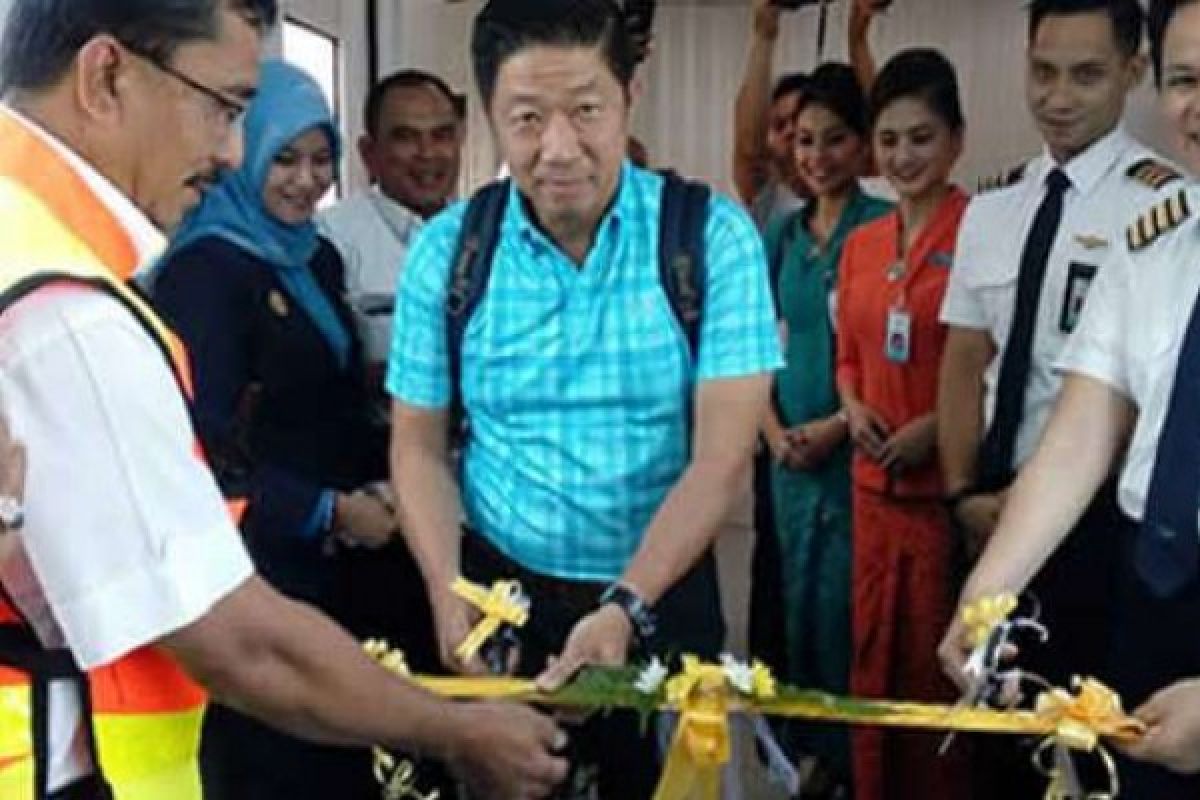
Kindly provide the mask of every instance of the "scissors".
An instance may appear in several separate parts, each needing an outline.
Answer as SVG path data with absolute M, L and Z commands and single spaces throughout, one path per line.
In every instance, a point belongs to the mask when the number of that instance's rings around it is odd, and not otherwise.
M 1016 668 L 1004 669 L 1002 662 L 1005 651 L 1015 633 L 1026 630 L 1031 631 L 1043 642 L 1048 638 L 1049 632 L 1037 619 L 1040 614 L 1040 607 L 1034 598 L 1034 607 L 1028 617 L 1009 618 L 996 625 L 987 638 L 971 652 L 962 670 L 969 684 L 955 706 L 959 708 L 992 707 L 1012 707 L 1020 701 L 1019 692 L 1015 689 L 1024 678 L 1037 678 Z M 944 739 L 939 749 L 939 755 L 945 755 L 956 735 L 952 731 Z

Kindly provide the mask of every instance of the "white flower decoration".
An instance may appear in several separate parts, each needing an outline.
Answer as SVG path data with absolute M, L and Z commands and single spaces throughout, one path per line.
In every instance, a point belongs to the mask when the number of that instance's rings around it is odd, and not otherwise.
M 754 672 L 752 667 L 748 664 L 740 662 L 727 652 L 720 655 L 720 663 L 724 670 L 727 680 L 732 687 L 743 694 L 748 695 L 754 693 Z
M 648 695 L 656 695 L 669 675 L 668 670 L 658 656 L 654 656 L 652 660 L 642 669 L 634 684 L 634 688 L 639 692 Z

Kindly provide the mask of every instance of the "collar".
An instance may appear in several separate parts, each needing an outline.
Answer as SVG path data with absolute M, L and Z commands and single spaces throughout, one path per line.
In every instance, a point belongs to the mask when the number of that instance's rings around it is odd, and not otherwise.
M 1071 182 L 1072 188 L 1084 195 L 1088 194 L 1099 182 L 1119 164 L 1122 157 L 1133 144 L 1133 140 L 1127 133 L 1121 124 L 1109 133 L 1093 142 L 1089 147 L 1062 165 L 1058 164 L 1044 147 L 1040 168 L 1036 173 L 1039 188 L 1044 185 L 1046 177 L 1054 168 L 1061 167 Z
M 830 237 L 831 242 L 843 234 L 845 229 L 855 227 L 854 223 L 859 213 L 859 206 L 867 197 L 859 180 L 854 180 L 849 195 Z M 798 213 L 797 218 L 806 236 L 813 216 L 817 209 L 818 201 L 814 198 L 805 203 Z
M 5 113 L 45 143 L 80 177 L 128 234 L 137 253 L 139 268 L 147 266 L 156 260 L 166 248 L 167 239 L 140 209 L 116 186 L 58 138 L 16 110 L 0 104 L 0 112 Z
M 423 224 L 423 220 L 416 212 L 386 195 L 378 185 L 371 185 L 367 191 L 366 198 L 385 225 L 399 242 L 407 242 L 415 231 Z
M 605 235 L 615 235 L 615 231 L 620 229 L 622 219 L 632 200 L 634 192 L 635 169 L 627 158 L 623 163 L 616 190 L 608 208 L 597 224 L 593 239 L 592 250 Z M 532 218 L 526 198 L 520 193 L 515 179 L 510 178 L 510 194 L 505 215 L 506 224 L 514 224 L 523 241 L 534 247 L 558 247 L 543 230 L 539 228 Z
M 417 211 L 393 199 L 382 190 L 378 183 L 372 183 L 367 190 L 374 199 L 396 215 L 411 219 L 422 223 L 423 219 Z M 443 210 L 453 204 L 453 197 L 440 209 Z

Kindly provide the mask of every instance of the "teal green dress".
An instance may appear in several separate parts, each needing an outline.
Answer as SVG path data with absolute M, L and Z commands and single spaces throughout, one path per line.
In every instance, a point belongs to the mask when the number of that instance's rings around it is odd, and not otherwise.
M 772 493 L 780 552 L 786 661 L 783 678 L 791 684 L 839 693 L 847 692 L 851 652 L 851 450 L 847 442 L 815 471 L 794 471 L 775 464 L 772 470 Z M 810 208 L 803 209 L 776 220 L 765 233 L 768 254 L 780 259 L 776 290 L 781 314 L 787 325 L 786 366 L 775 375 L 775 410 L 785 428 L 829 416 L 841 406 L 835 386 L 835 346 L 830 298 L 835 287 L 843 243 L 852 230 L 893 210 L 890 203 L 855 190 L 826 246 L 820 249 L 808 230 Z M 789 739 L 801 752 L 821 757 L 838 777 L 848 779 L 850 773 L 849 740 L 844 728 L 824 727 L 797 728 Z

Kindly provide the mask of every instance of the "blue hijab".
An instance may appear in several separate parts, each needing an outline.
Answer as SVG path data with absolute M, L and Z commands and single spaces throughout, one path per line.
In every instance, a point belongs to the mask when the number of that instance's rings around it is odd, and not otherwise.
M 288 294 L 313 321 L 344 368 L 350 351 L 350 335 L 316 280 L 309 263 L 318 247 L 317 228 L 311 219 L 296 225 L 282 223 L 266 209 L 261 196 L 275 156 L 297 137 L 318 126 L 327 132 L 336 160 L 340 157 L 340 138 L 321 89 L 307 73 L 284 62 L 270 59 L 262 64 L 258 91 L 247 113 L 243 128 L 244 158 L 239 169 L 226 173 L 178 229 L 163 260 L 194 241 L 209 236 L 219 237 L 271 265 Z

